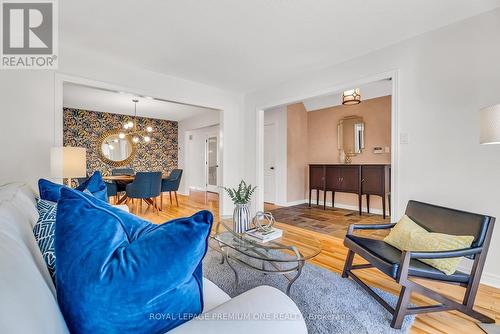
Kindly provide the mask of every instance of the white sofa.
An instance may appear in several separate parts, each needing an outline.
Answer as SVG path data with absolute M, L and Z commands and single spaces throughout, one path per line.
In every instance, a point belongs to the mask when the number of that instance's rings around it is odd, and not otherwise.
M 32 227 L 36 223 L 38 216 L 34 194 L 29 187 L 19 184 L 0 185 L 0 333 L 47 334 L 68 333 L 67 326 L 58 306 L 55 289 L 32 232 Z M 204 284 L 204 296 L 205 302 L 202 316 L 186 323 L 169 332 L 177 334 L 188 333 L 217 333 L 258 334 L 273 333 L 302 334 L 308 332 L 298 309 L 292 300 L 279 290 L 266 286 L 255 288 L 232 299 L 213 283 L 205 279 Z

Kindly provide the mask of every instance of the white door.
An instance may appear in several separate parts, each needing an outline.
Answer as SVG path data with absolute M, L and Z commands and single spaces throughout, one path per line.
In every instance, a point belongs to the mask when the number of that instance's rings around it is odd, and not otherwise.
M 275 177 L 275 123 L 264 125 L 264 201 L 270 203 L 274 203 L 276 194 Z
M 218 135 L 209 135 L 206 140 L 206 185 L 207 191 L 214 192 L 218 192 L 218 169 L 219 165 L 218 158 Z

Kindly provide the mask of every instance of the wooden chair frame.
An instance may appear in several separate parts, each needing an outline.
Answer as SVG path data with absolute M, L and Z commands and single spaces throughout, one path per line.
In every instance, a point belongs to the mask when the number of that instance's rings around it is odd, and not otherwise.
M 391 328 L 400 329 L 406 315 L 442 311 L 457 310 L 484 323 L 495 323 L 495 320 L 472 309 L 474 304 L 493 231 L 494 219 L 489 222 L 483 246 L 451 251 L 424 252 L 402 251 L 396 282 L 402 286 L 396 307 L 392 307 L 352 272 L 356 270 L 370 268 L 375 266 L 370 264 L 353 265 L 354 254 L 357 254 L 366 260 L 370 256 L 368 250 L 354 246 L 354 242 L 347 238 L 343 242 L 349 249 L 342 274 L 343 278 L 350 277 L 373 297 L 377 301 L 393 315 Z M 464 297 L 461 303 L 455 301 L 437 292 L 410 280 L 409 269 L 411 259 L 433 259 L 458 257 L 474 255 L 474 260 L 468 282 L 464 283 L 437 281 L 445 283 L 457 284 L 466 288 Z M 436 305 L 408 307 L 412 292 L 417 292 L 438 302 Z M 381 224 L 359 225 L 349 225 L 347 236 L 352 235 L 354 230 L 385 229 L 392 228 L 396 224 Z M 436 281 L 428 278 L 415 276 L 421 279 Z M 356 252 L 352 249 L 356 247 Z

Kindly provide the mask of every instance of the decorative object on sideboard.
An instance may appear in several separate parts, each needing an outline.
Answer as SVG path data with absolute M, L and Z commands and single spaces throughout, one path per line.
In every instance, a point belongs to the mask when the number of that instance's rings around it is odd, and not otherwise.
M 243 233 L 249 228 L 250 222 L 250 216 L 249 203 L 254 192 L 256 188 L 251 185 L 247 185 L 245 181 L 242 180 L 238 186 L 238 188 L 233 188 L 223 187 L 235 205 L 233 216 L 233 231 L 237 233 Z
M 352 162 L 352 157 L 355 157 L 356 155 L 357 154 L 352 152 L 349 152 L 345 153 L 345 158 L 344 163 L 347 164 L 351 164 Z
M 81 147 L 75 147 L 65 146 L 63 147 L 52 147 L 50 153 L 50 160 L 51 176 L 54 178 L 67 179 L 67 185 L 71 187 L 71 178 L 86 177 L 86 149 Z
M 375 154 L 379 154 L 390 153 L 390 147 L 388 146 L 382 147 L 378 146 L 373 148 L 373 153 Z
M 139 143 L 141 136 L 144 143 L 149 143 L 151 140 L 151 135 L 154 129 L 150 125 L 146 126 L 146 129 L 144 130 L 139 129 L 137 125 L 137 104 L 140 100 L 134 99 L 131 101 L 134 102 L 134 116 L 123 124 L 123 130 L 119 134 L 119 139 L 124 139 L 127 137 L 131 138 L 132 142 L 135 144 Z
M 355 105 L 361 103 L 361 99 L 360 90 L 359 88 L 355 88 L 353 89 L 347 90 L 343 92 L 342 97 L 342 104 L 345 105 Z
M 483 108 L 480 111 L 480 144 L 500 144 L 500 104 L 495 105 Z

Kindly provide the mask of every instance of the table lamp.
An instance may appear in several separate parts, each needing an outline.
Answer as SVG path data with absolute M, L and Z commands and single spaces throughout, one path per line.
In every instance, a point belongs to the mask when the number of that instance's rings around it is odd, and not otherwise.
M 67 178 L 67 185 L 71 187 L 71 178 L 86 177 L 86 149 L 81 147 L 72 147 L 66 146 L 64 147 L 52 147 L 50 152 L 51 172 L 52 177 L 57 178 Z
M 480 110 L 480 144 L 500 144 L 500 104 L 487 107 Z

